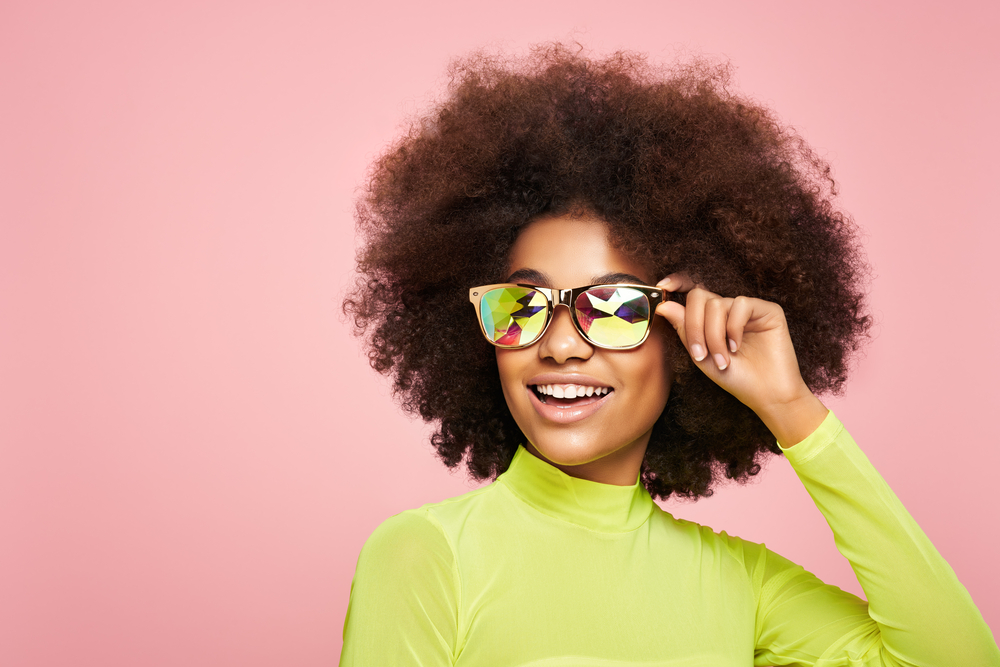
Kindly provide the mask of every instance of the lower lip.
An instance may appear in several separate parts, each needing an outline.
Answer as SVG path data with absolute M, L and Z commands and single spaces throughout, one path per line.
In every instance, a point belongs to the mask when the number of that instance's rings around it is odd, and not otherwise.
M 563 408 L 544 403 L 539 398 L 536 392 L 530 386 L 527 390 L 530 396 L 531 403 L 538 414 L 545 419 L 558 423 L 565 424 L 576 422 L 587 418 L 599 410 L 615 392 L 610 392 L 598 400 L 582 405 Z

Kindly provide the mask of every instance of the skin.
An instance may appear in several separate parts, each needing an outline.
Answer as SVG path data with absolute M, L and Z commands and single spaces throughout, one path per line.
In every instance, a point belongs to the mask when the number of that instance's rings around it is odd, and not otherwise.
M 509 409 L 528 441 L 528 451 L 575 477 L 608 484 L 631 485 L 636 482 L 653 427 L 666 404 L 673 378 L 666 337 L 674 330 L 699 369 L 757 413 L 783 446 L 794 445 L 814 431 L 828 412 L 801 379 L 782 309 L 774 303 L 745 297 L 727 298 L 711 293 L 678 272 L 657 283 L 667 291 L 687 292 L 686 306 L 673 302 L 659 304 L 646 342 L 630 350 L 609 350 L 592 346 L 576 330 L 568 308 L 557 307 L 547 331 L 536 344 L 518 350 L 495 349 L 501 382 Z M 610 245 L 606 223 L 593 215 L 542 217 L 523 229 L 510 253 L 508 281 L 562 289 L 604 282 L 653 284 L 650 271 Z M 580 410 L 581 416 L 541 404 L 533 385 L 560 383 L 603 386 L 614 389 L 605 397 Z
M 753 410 L 761 419 L 782 446 L 791 447 L 808 437 L 826 418 L 828 410 L 806 385 L 801 376 L 783 310 L 777 304 L 759 299 L 741 296 L 733 298 L 722 297 L 694 284 L 688 276 L 678 272 L 657 283 L 668 291 L 687 292 L 686 306 L 673 302 L 661 303 L 655 311 L 669 321 L 698 368 L 717 384 Z
M 665 336 L 670 332 L 665 320 L 657 317 L 645 343 L 630 350 L 607 350 L 590 345 L 576 330 L 568 308 L 557 307 L 547 330 L 536 344 L 517 350 L 496 349 L 502 387 L 509 409 L 528 440 L 527 450 L 573 476 L 611 484 L 633 485 L 636 481 L 654 423 L 666 405 L 672 379 Z M 540 219 L 527 226 L 516 240 L 510 255 L 509 281 L 558 288 L 574 287 L 606 282 L 649 283 L 653 277 L 647 269 L 609 245 L 607 227 L 599 218 L 552 217 Z M 594 414 L 568 423 L 547 419 L 531 386 L 540 383 L 580 383 L 613 388 Z

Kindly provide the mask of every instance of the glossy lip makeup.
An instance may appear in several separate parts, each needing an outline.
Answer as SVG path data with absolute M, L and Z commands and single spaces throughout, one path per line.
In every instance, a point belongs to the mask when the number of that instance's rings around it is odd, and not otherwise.
M 588 376 L 547 374 L 530 380 L 528 386 L 528 392 L 535 410 L 542 418 L 558 423 L 566 424 L 585 419 L 601 409 L 607 401 L 613 400 L 614 391 L 611 387 Z

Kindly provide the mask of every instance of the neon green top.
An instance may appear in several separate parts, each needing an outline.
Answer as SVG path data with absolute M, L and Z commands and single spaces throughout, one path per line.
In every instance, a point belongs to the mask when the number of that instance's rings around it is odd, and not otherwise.
M 358 560 L 344 632 L 341 666 L 449 665 L 558 667 L 787 665 L 858 666 L 863 665 L 1000 666 L 1000 650 L 965 588 L 831 412 L 814 434 L 784 452 L 833 530 L 838 548 L 849 560 L 870 602 L 825 584 L 809 572 L 760 545 L 672 517 L 657 506 L 642 486 L 620 487 L 573 478 L 520 448 L 508 470 L 489 486 L 446 501 L 403 512 L 384 522 L 367 541 Z

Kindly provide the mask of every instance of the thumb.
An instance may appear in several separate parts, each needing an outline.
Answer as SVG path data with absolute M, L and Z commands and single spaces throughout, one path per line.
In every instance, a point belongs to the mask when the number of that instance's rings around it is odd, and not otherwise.
M 666 301 L 657 305 L 655 312 L 666 319 L 671 325 L 677 333 L 682 343 L 686 348 L 687 346 L 685 331 L 685 306 L 677 302 L 671 301 Z

